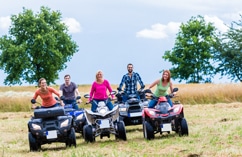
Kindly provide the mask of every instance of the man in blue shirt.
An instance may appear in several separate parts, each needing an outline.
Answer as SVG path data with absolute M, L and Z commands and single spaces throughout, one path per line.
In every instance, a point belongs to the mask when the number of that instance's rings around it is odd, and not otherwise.
M 128 73 L 124 75 L 120 84 L 118 88 L 119 91 L 122 90 L 122 86 L 125 85 L 124 89 L 124 93 L 127 95 L 132 94 L 136 94 L 137 92 L 137 83 L 138 81 L 141 87 L 141 89 L 144 89 L 145 85 L 143 83 L 139 74 L 134 72 L 133 71 L 133 66 L 130 62 L 127 66 Z M 124 98 L 123 96 L 123 101 L 126 101 L 127 99 L 126 95 Z

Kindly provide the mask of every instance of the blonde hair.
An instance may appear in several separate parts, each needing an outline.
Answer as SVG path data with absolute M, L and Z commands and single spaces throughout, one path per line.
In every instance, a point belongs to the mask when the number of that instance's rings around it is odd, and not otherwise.
M 97 71 L 95 77 L 96 75 L 96 81 L 98 81 L 97 78 L 98 74 L 101 74 L 102 78 L 103 81 L 103 72 L 100 70 Z

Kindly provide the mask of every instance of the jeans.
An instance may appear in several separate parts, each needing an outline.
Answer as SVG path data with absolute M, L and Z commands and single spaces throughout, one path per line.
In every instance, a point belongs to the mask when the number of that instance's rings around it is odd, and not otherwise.
M 148 108 L 154 108 L 154 107 L 158 102 L 159 101 L 154 99 L 150 101 L 148 105 Z M 173 107 L 173 104 L 169 96 L 166 96 L 167 102 L 171 105 L 169 106 Z
M 110 111 L 111 110 L 113 109 L 113 105 L 112 102 L 106 99 L 105 100 L 101 100 L 93 99 L 91 108 L 92 112 L 96 112 L 98 106 L 96 105 L 101 101 L 105 101 L 106 105 Z
M 78 106 L 76 100 L 63 100 L 64 104 L 72 104 L 72 108 L 78 110 Z
M 128 96 L 130 96 L 128 94 L 124 94 L 122 97 L 122 99 L 124 103 L 128 100 Z M 140 98 L 139 94 L 136 94 L 138 99 L 140 99 Z

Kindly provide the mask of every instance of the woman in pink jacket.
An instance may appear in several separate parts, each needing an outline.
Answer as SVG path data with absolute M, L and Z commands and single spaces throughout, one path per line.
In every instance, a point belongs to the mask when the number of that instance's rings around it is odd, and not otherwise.
M 102 71 L 99 70 L 96 74 L 96 81 L 94 81 L 91 88 L 89 101 L 92 102 L 91 110 L 94 112 L 96 112 L 98 102 L 101 101 L 107 101 L 107 103 L 106 104 L 110 111 L 111 110 L 113 109 L 113 105 L 112 102 L 107 100 L 108 99 L 107 90 L 108 90 L 110 94 L 112 91 L 112 89 L 108 81 L 103 78 L 103 74 Z M 113 95 L 111 95 L 112 97 L 113 99 Z

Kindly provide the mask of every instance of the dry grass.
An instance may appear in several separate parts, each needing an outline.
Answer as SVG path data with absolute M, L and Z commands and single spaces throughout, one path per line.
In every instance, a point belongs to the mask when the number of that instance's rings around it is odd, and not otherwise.
M 236 84 L 175 84 L 174 87 L 178 87 L 179 89 L 177 97 L 173 100 L 178 100 L 185 104 L 192 104 L 190 105 L 199 104 L 206 104 L 225 103 L 238 102 L 242 102 L 242 86 L 241 82 Z M 34 86 L 14 86 L 12 87 L 0 87 L 0 110 L 5 112 L 10 111 L 30 111 L 31 104 L 30 103 L 30 99 L 32 98 L 33 94 L 37 88 Z M 79 90 L 82 96 L 90 91 L 90 85 L 79 85 Z M 83 103 L 79 107 L 85 108 L 90 106 L 84 105 L 86 100 L 82 97 Z M 117 85 L 112 85 L 112 87 L 115 91 L 117 89 Z M 52 86 L 58 90 L 60 86 Z M 155 91 L 155 87 L 151 90 Z M 148 85 L 145 86 L 148 87 Z
M 43 145 L 41 152 L 29 152 L 27 123 L 33 113 L 31 112 L 20 112 L 16 113 L 10 112 L 0 113 L 0 156 L 5 157 L 40 157 L 38 156 L 47 157 L 57 156 L 62 157 L 94 157 L 98 156 L 101 157 L 105 156 L 110 157 L 146 157 L 151 156 L 158 157 L 162 156 L 167 157 L 190 157 L 194 156 L 209 157 L 242 157 L 242 127 L 241 123 L 242 119 L 242 103 L 221 103 L 217 104 L 195 105 L 184 105 L 185 111 L 185 116 L 187 120 L 189 128 L 189 136 L 180 137 L 174 133 L 161 135 L 156 134 L 154 140 L 148 141 L 143 138 L 142 126 L 140 125 L 126 127 L 128 141 L 116 141 L 113 134 L 110 139 L 104 137 L 104 139 L 97 138 L 95 143 L 87 143 L 77 134 L 77 148 L 65 148 L 65 145 L 61 143 L 55 143 Z

